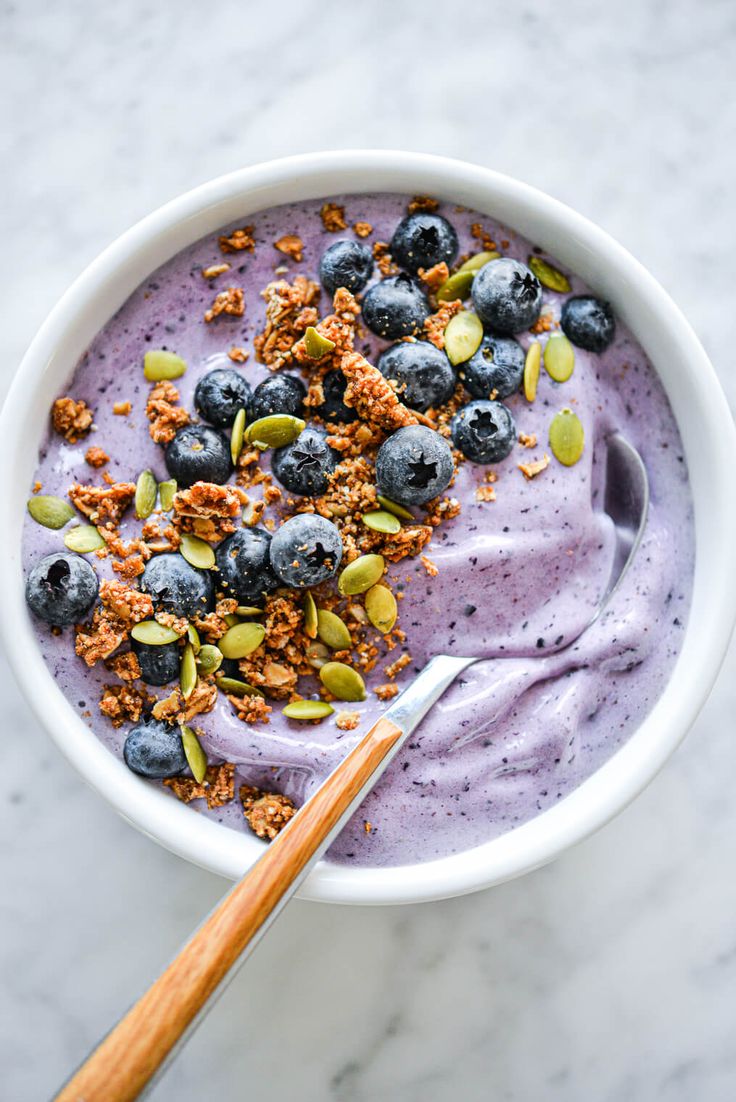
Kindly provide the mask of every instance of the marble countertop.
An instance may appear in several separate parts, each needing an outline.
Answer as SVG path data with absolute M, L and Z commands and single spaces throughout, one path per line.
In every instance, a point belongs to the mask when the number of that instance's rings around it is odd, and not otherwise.
M 599 222 L 644 262 L 686 311 L 716 364 L 732 403 L 736 400 L 732 331 L 724 322 L 734 283 L 734 167 L 736 20 L 729 0 L 633 0 L 594 8 L 580 0 L 465 5 L 460 22 L 437 0 L 410 9 L 378 0 L 370 10 L 327 0 L 282 0 L 278 12 L 226 0 L 217 5 L 30 1 L 0 7 L 0 108 L 3 134 L 1 393 L 43 316 L 75 275 L 114 236 L 160 203 L 209 177 L 264 158 L 321 147 L 380 146 L 439 152 L 485 163 L 543 188 Z M 716 689 L 685 744 L 646 793 L 611 825 L 548 868 L 487 893 L 437 904 L 393 909 L 353 909 L 292 904 L 152 1095 L 160 1101 L 284 1095 L 305 1102 L 443 1102 L 448 1099 L 589 1102 L 719 1102 L 736 1097 L 736 878 L 733 874 L 736 805 L 730 780 L 736 708 L 736 654 L 732 651 Z M 0 903 L 0 1096 L 14 1102 L 45 1098 L 144 986 L 223 892 L 223 882 L 164 852 L 128 826 L 79 780 L 38 726 L 3 665 L 2 899 Z

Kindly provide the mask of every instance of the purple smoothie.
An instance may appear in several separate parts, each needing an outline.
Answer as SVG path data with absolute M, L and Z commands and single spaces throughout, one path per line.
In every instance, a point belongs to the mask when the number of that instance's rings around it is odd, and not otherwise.
M 615 341 L 601 356 L 575 348 L 575 374 L 558 385 L 543 370 L 533 405 L 519 393 L 506 400 L 521 432 L 539 439 L 536 449 L 518 449 L 494 468 L 463 463 L 450 493 L 463 505 L 459 516 L 438 528 L 426 552 L 440 572 L 431 578 L 418 558 L 389 565 L 388 582 L 401 594 L 398 626 L 405 630 L 411 662 L 396 679 L 402 688 L 434 653 L 484 655 L 441 699 L 331 849 L 331 860 L 358 865 L 396 865 L 448 855 L 490 840 L 556 804 L 603 764 L 634 732 L 662 692 L 678 654 L 690 599 L 694 551 L 691 496 L 681 442 L 664 390 L 642 350 L 619 321 Z M 43 442 L 36 476 L 46 493 L 64 496 L 71 481 L 101 484 L 101 475 L 83 462 L 87 446 L 99 443 L 112 458 L 107 469 L 117 481 L 132 481 L 148 466 L 160 480 L 168 478 L 161 449 L 149 438 L 142 360 L 146 349 L 167 347 L 186 359 L 189 371 L 175 383 L 190 412 L 195 382 L 213 366 L 233 366 L 226 354 L 231 345 L 250 347 L 265 318 L 261 291 L 274 277 L 315 276 L 324 247 L 353 232 L 327 233 L 321 224 L 319 200 L 272 209 L 246 219 L 255 225 L 256 251 L 228 256 L 234 268 L 212 287 L 200 270 L 223 259 L 213 234 L 180 253 L 151 276 L 97 335 L 64 390 L 94 409 L 96 432 L 74 446 L 51 434 Z M 317 726 L 288 721 L 275 703 L 269 724 L 245 725 L 221 695 L 214 711 L 195 720 L 209 758 L 237 763 L 236 781 L 278 790 L 301 804 L 385 709 L 370 689 L 386 681 L 384 667 L 401 653 L 397 647 L 367 678 L 368 700 L 343 707 L 360 712 L 359 728 L 341 732 L 331 716 Z M 650 478 L 651 502 L 647 531 L 635 561 L 603 616 L 570 648 L 551 654 L 586 625 L 608 578 L 613 552 L 613 526 L 600 507 L 605 435 L 618 429 L 640 450 Z M 96 709 L 103 687 L 114 679 L 102 664 L 89 670 L 74 652 L 72 628 L 57 635 L 38 621 L 37 635 L 47 663 L 66 697 L 113 752 L 120 756 L 127 728 L 115 730 Z M 566 405 L 574 409 L 585 427 L 586 451 L 573 468 L 556 463 L 528 482 L 516 465 L 543 456 L 551 417 Z M 367 220 L 374 228 L 368 243 L 389 240 L 407 205 L 405 196 L 338 196 L 349 224 Z M 439 209 L 457 229 L 461 254 L 480 250 L 469 228 L 479 221 L 507 254 L 526 262 L 531 244 L 485 217 L 446 204 Z M 23 554 L 29 569 L 41 556 L 63 548 L 62 535 L 26 518 Z M 245 316 L 202 323 L 216 291 L 232 283 L 245 289 Z M 237 830 L 247 830 L 238 802 L 211 813 L 198 800 L 190 807 Z M 301 264 L 285 258 L 272 245 L 285 234 L 299 234 L 305 246 Z M 355 345 L 373 363 L 387 343 L 367 333 Z M 476 494 L 490 468 L 497 472 L 496 501 L 477 501 Z M 270 373 L 251 354 L 242 371 L 253 385 Z M 112 414 L 113 402 L 128 399 L 134 408 L 127 419 Z M 88 557 L 100 577 L 114 577 L 109 562 Z M 564 297 L 545 290 L 545 301 L 558 317 Z M 135 519 L 123 522 L 120 534 L 129 538 L 139 528 Z M 573 294 L 588 290 L 572 275 Z M 321 315 L 329 313 L 329 298 L 322 294 Z M 304 683 L 301 692 L 315 694 L 316 684 Z M 526 348 L 532 335 L 517 335 Z

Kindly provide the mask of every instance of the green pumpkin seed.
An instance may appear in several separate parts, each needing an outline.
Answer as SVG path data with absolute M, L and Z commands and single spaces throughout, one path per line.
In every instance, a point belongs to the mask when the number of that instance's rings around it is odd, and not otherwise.
M 172 479 L 159 483 L 159 492 L 161 509 L 165 512 L 170 511 L 173 507 L 173 503 L 174 497 L 177 491 L 177 484 L 176 480 Z
M 329 692 L 339 700 L 348 701 L 363 701 L 366 697 L 366 691 L 363 679 L 357 671 L 344 663 L 331 661 L 322 666 L 319 672 L 320 679 Z
M 186 725 L 182 725 L 180 729 L 183 749 L 190 769 L 195 780 L 201 785 L 205 779 L 207 768 L 207 758 L 194 731 Z
M 189 642 L 192 646 L 195 655 L 198 655 L 201 648 L 201 643 L 198 631 L 193 624 L 189 623 L 187 629 L 187 637 Z
M 452 317 L 444 332 L 445 346 L 446 353 L 453 366 L 465 362 L 471 358 L 480 346 L 483 336 L 483 327 L 479 318 L 475 313 L 468 311 L 463 311 Z
M 556 459 L 565 466 L 572 466 L 581 458 L 584 448 L 584 431 L 582 423 L 576 414 L 570 408 L 565 408 L 555 416 L 550 424 L 549 433 L 549 439 L 550 447 Z
M 247 606 L 243 605 L 236 608 L 236 613 L 238 617 L 244 617 L 262 615 L 264 610 L 257 606 Z
M 321 334 L 313 326 L 309 326 L 305 331 L 304 336 L 304 344 L 305 350 L 308 356 L 313 359 L 319 359 L 326 354 L 332 351 L 335 347 L 335 343 Z
M 324 701 L 312 700 L 301 700 L 292 702 L 283 708 L 282 714 L 288 718 L 296 720 L 308 720 L 321 719 L 326 717 L 334 712 L 334 708 L 328 703 Z
M 318 617 L 316 605 L 313 596 L 308 591 L 305 595 L 303 604 L 304 620 L 304 628 L 306 635 L 311 639 L 317 638 L 318 624 Z
M 528 259 L 528 266 L 543 286 L 557 293 L 568 293 L 571 289 L 571 284 L 567 277 L 560 271 L 548 262 L 537 255 L 530 255 Z
M 524 369 L 523 382 L 524 395 L 527 401 L 532 402 L 535 400 L 541 365 L 541 344 L 537 341 L 533 341 L 527 350 Z
M 231 431 L 230 446 L 232 462 L 236 465 L 243 447 L 246 422 L 246 410 L 242 408 L 236 414 Z
M 350 649 L 352 642 L 348 628 L 339 616 L 332 612 L 324 609 L 319 609 L 317 613 L 318 623 L 318 636 L 321 641 L 333 650 L 343 650 Z
M 382 495 L 377 495 L 377 500 L 383 509 L 402 519 L 414 522 L 416 519 L 412 513 L 402 505 L 396 503 Z
M 184 374 L 187 368 L 186 362 L 179 356 L 169 351 L 163 350 L 149 350 L 144 357 L 144 377 L 150 381 L 158 381 L 174 379 Z
M 360 556 L 343 569 L 338 578 L 338 589 L 343 596 L 363 593 L 378 581 L 383 573 L 385 564 L 383 556 L 376 554 L 368 554 Z
M 470 269 L 461 269 L 448 277 L 436 292 L 436 299 L 442 302 L 459 300 L 464 300 L 469 297 L 476 270 Z
M 228 613 L 223 616 L 223 618 L 228 627 L 232 627 L 240 623 L 240 619 L 239 616 L 233 613 Z
M 170 644 L 177 641 L 180 637 L 177 633 L 170 628 L 153 620 L 144 620 L 134 625 L 131 631 L 132 638 L 141 643 L 154 646 Z
M 567 381 L 573 373 L 575 362 L 574 347 L 564 334 L 553 334 L 548 340 L 544 349 L 544 365 L 547 372 L 553 380 L 559 383 Z
M 230 659 L 238 659 L 246 657 L 259 648 L 265 636 L 265 628 L 262 624 L 251 622 L 249 623 L 239 623 L 231 627 L 219 641 L 218 646 L 224 657 Z
M 327 647 L 320 642 L 314 642 L 307 648 L 306 655 L 308 663 L 315 669 L 320 669 L 329 659 L 329 652 Z
M 158 485 L 155 477 L 150 470 L 143 470 L 137 478 L 134 504 L 137 518 L 142 519 L 149 517 L 155 508 L 158 491 Z
M 379 631 L 384 634 L 392 629 L 397 619 L 398 609 L 396 600 L 392 592 L 385 585 L 375 585 L 365 594 L 365 606 L 368 617 L 372 625 Z
M 395 534 L 399 532 L 401 528 L 401 522 L 393 512 L 380 510 L 362 516 L 363 523 L 369 528 L 375 531 L 386 534 Z
M 199 569 L 208 570 L 215 566 L 215 552 L 211 545 L 200 538 L 184 532 L 181 537 L 179 550 L 183 558 L 191 565 Z
M 248 683 L 237 679 L 224 676 L 221 676 L 216 679 L 216 684 L 219 689 L 224 692 L 236 696 L 241 697 L 249 695 L 254 695 L 263 698 L 264 694 L 261 690 L 253 686 Z
M 92 525 L 80 525 L 72 528 L 64 534 L 64 544 L 71 551 L 82 554 L 87 554 L 105 547 L 106 543 L 98 528 Z
M 221 666 L 223 659 L 223 655 L 217 646 L 210 644 L 203 644 L 198 652 L 197 659 L 201 673 L 206 676 L 216 672 Z
M 184 647 L 180 669 L 180 687 L 182 695 L 185 700 L 189 698 L 197 683 L 198 677 L 196 663 L 193 646 L 188 642 Z
M 302 419 L 286 414 L 276 414 L 255 420 L 245 431 L 245 440 L 260 450 L 282 447 L 291 443 L 298 437 L 305 427 L 305 423 Z
M 458 270 L 459 272 L 470 271 L 476 272 L 492 260 L 498 259 L 501 254 L 496 251 L 483 251 L 471 257 L 462 264 Z
M 51 495 L 39 495 L 29 499 L 27 505 L 28 511 L 36 522 L 49 529 L 57 530 L 63 527 L 75 516 L 75 511 L 69 503 L 58 497 Z

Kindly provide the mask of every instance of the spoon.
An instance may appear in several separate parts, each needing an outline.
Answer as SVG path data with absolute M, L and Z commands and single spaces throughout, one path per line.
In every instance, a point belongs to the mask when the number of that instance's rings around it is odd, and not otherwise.
M 131 1102 L 149 1088 L 237 968 L 242 963 L 365 798 L 409 736 L 458 675 L 481 658 L 436 655 L 318 789 L 206 919 L 168 967 L 103 1040 L 57 1095 L 57 1102 Z M 593 617 L 576 638 L 599 617 L 620 584 L 637 551 L 646 523 L 649 499 L 647 472 L 638 451 L 619 434 L 612 434 L 606 441 L 604 510 L 615 524 L 615 544 L 612 570 Z M 571 638 L 561 650 L 576 642 Z

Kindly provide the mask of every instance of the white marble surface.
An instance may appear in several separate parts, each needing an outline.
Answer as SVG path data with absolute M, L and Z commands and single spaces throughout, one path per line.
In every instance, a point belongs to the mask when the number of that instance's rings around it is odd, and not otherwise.
M 733 400 L 734 172 L 736 17 L 731 0 L 626 0 L 610 6 L 578 1 L 403 5 L 377 0 L 369 7 L 316 0 L 286 0 L 274 5 L 170 3 L 26 2 L 0 5 L 2 314 L 0 384 L 3 391 L 38 324 L 74 275 L 113 237 L 160 202 L 211 176 L 266 157 L 326 147 L 387 146 L 441 152 L 483 162 L 541 186 L 597 220 L 639 256 L 683 306 L 699 332 Z M 736 661 L 733 655 L 688 741 L 644 796 L 614 823 L 546 870 L 474 898 L 400 909 L 343 909 L 297 903 L 290 908 L 155 1092 L 158 1101 L 286 1096 L 308 1102 L 436 1102 L 453 1099 L 588 1102 L 725 1102 L 736 1097 L 736 919 L 734 753 Z M 223 891 L 223 883 L 160 850 L 117 818 L 72 772 L 37 725 L 3 667 L 2 893 L 0 897 L 0 1098 L 15 1102 L 45 1098 L 168 957 Z

